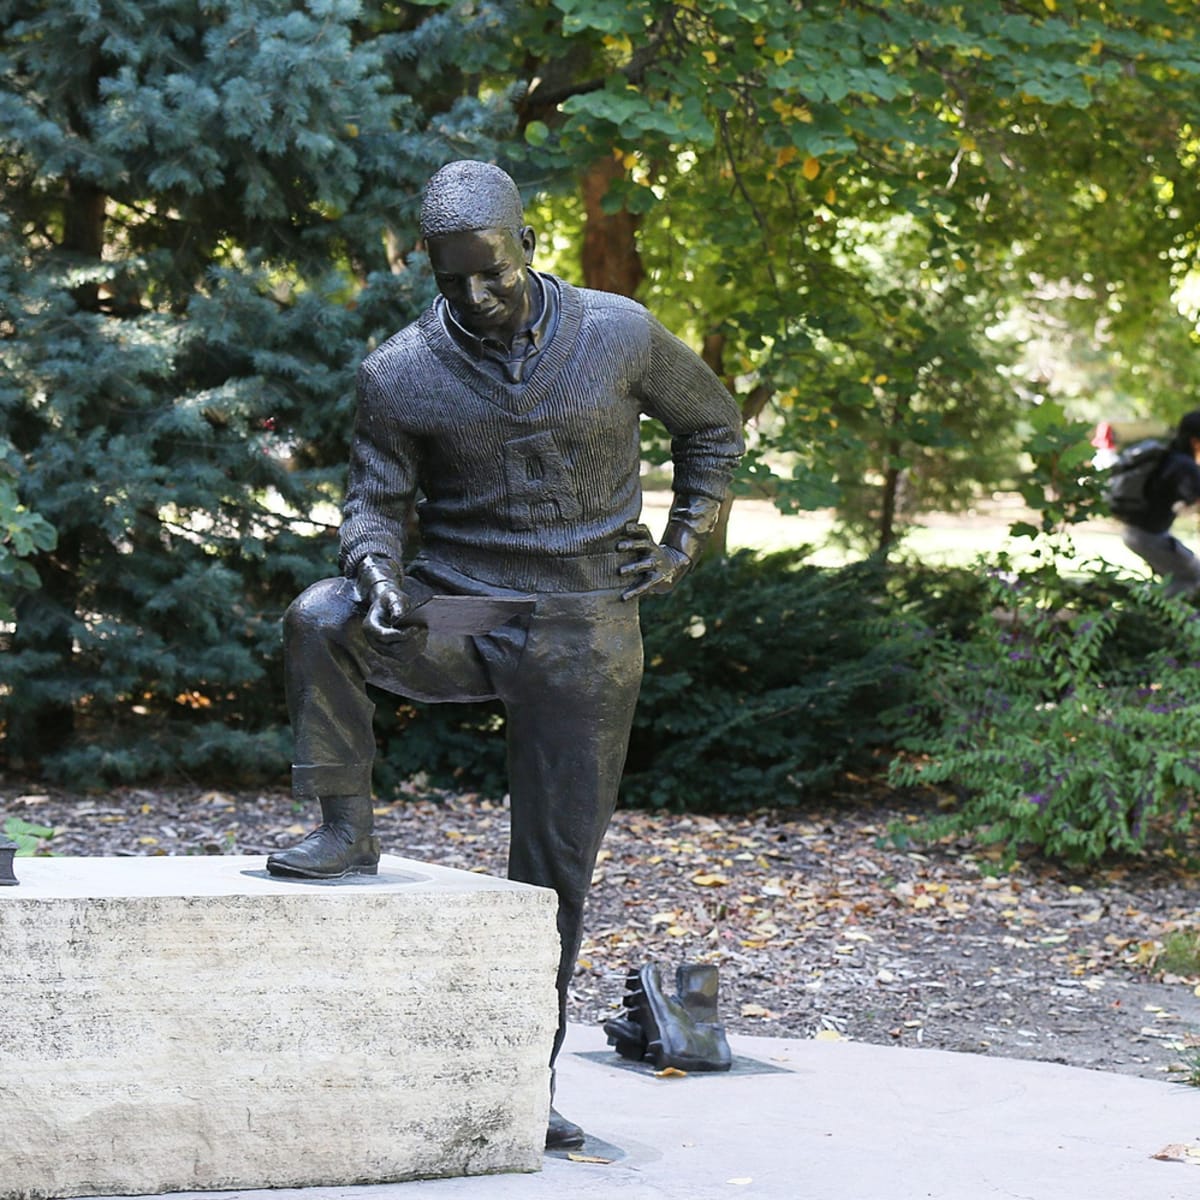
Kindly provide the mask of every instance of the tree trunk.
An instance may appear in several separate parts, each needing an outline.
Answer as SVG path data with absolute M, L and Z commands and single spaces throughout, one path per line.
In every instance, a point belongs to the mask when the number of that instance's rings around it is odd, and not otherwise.
M 901 441 L 894 431 L 900 426 L 903 413 L 907 406 L 905 400 L 897 400 L 890 413 L 887 423 L 889 434 L 884 446 L 885 459 L 878 534 L 878 550 L 886 555 L 895 542 L 898 517 L 898 501 L 902 470 L 897 464 L 901 449 Z
M 901 473 L 899 468 L 892 464 L 890 460 L 893 453 L 898 451 L 898 446 L 893 440 L 889 445 L 889 463 L 884 473 L 881 508 L 878 532 L 878 549 L 886 554 L 894 544 L 897 513 L 897 502 L 899 482 Z
M 72 179 L 68 184 L 64 204 L 62 249 L 72 255 L 99 263 L 102 258 L 104 246 L 106 195 L 93 185 Z M 72 290 L 72 294 L 80 308 L 94 312 L 100 310 L 99 287 L 98 283 L 85 283 Z
M 582 276 L 586 287 L 633 297 L 644 277 L 644 269 L 637 246 L 636 236 L 641 218 L 623 209 L 613 214 L 603 211 L 602 203 L 613 183 L 623 176 L 623 168 L 613 157 L 607 156 L 593 162 L 584 175 L 581 186 L 586 218 L 581 254 Z

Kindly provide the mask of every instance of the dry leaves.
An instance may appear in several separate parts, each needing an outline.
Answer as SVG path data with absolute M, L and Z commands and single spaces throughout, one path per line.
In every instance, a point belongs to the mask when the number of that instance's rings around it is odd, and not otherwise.
M 730 1030 L 807 1037 L 818 1033 L 901 1045 L 925 1045 L 1062 1061 L 1160 1077 L 1200 1027 L 1200 978 L 1163 977 L 1156 964 L 1171 930 L 1200 924 L 1198 876 L 1180 858 L 1077 875 L 1045 864 L 1024 862 L 1008 875 L 993 877 L 994 858 L 961 842 L 916 849 L 894 843 L 889 830 L 917 820 L 912 803 L 879 790 L 868 780 L 850 780 L 845 795 L 805 809 L 714 817 L 619 811 L 597 862 L 585 940 L 570 997 L 571 1019 L 596 1024 L 618 1011 L 628 968 L 658 962 L 668 982 L 680 962 L 711 962 L 721 968 L 721 1016 Z M 77 796 L 29 783 L 0 788 L 0 813 L 57 828 L 53 848 L 67 854 L 265 854 L 304 835 L 318 817 L 282 793 L 124 789 L 100 796 Z M 377 803 L 376 820 L 386 851 L 462 869 L 504 874 L 508 815 L 503 803 L 467 795 L 433 800 L 402 796 Z

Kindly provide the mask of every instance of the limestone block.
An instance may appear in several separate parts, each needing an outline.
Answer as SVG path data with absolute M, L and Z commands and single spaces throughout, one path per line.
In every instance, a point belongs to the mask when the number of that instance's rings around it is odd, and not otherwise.
M 262 857 L 71 858 L 19 860 L 19 886 L 0 891 L 0 1199 L 349 1184 L 540 1169 L 547 1115 L 550 1053 L 557 1017 L 555 896 L 547 890 L 385 855 L 378 877 L 331 883 L 284 881 L 267 876 Z

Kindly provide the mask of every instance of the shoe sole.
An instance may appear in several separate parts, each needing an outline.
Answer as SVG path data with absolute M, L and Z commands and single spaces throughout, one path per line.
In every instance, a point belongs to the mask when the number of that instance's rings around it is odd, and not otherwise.
M 378 865 L 348 867 L 345 871 L 333 873 L 312 871 L 301 868 L 274 864 L 268 859 L 267 868 L 268 873 L 277 877 L 284 877 L 329 880 L 344 878 L 353 875 L 378 875 Z

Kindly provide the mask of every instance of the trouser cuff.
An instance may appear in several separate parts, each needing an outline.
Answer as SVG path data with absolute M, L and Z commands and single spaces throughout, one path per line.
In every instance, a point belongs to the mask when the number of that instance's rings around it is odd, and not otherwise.
M 292 764 L 292 786 L 293 796 L 296 800 L 315 801 L 322 797 L 345 796 L 371 796 L 371 763 L 350 765 L 334 764 Z

